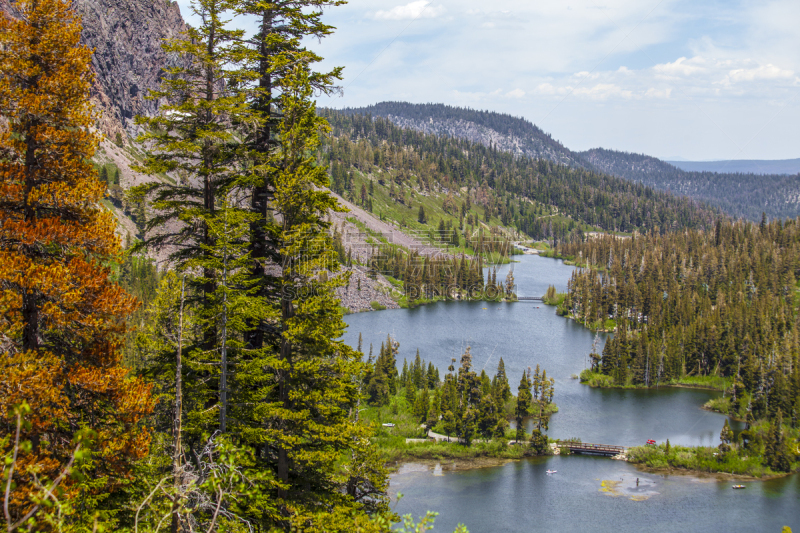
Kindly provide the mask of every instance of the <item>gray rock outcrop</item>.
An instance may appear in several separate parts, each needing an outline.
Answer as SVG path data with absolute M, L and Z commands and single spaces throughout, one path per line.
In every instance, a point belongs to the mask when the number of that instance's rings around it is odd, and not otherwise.
M 166 0 L 75 0 L 76 11 L 81 15 L 83 24 L 82 42 L 94 50 L 93 65 L 96 75 L 93 94 L 102 112 L 100 130 L 113 140 L 117 132 L 133 134 L 135 130 L 133 119 L 137 114 L 150 115 L 157 110 L 158 102 L 146 98 L 150 90 L 157 89 L 166 69 L 177 64 L 179 57 L 168 55 L 162 48 L 163 40 L 178 37 L 186 28 L 177 3 Z

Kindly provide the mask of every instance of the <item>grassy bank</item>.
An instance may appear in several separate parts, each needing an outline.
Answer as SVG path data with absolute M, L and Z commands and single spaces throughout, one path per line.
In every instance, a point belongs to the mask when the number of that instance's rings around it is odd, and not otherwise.
M 684 376 L 684 377 L 667 381 L 660 382 L 657 386 L 664 387 L 676 387 L 697 388 L 722 391 L 730 387 L 732 379 L 715 376 Z M 642 384 L 635 384 L 630 380 L 624 384 L 619 384 L 615 383 L 612 377 L 607 375 L 592 371 L 588 369 L 584 369 L 580 375 L 580 381 L 592 387 L 601 388 L 648 388 Z M 713 399 L 705 405 L 709 409 L 728 414 L 728 412 L 720 409 L 722 405 L 718 403 L 718 399 Z M 649 388 L 655 387 L 654 383 Z M 714 407 L 709 406 L 713 403 Z
M 717 447 L 695 447 L 671 446 L 667 449 L 665 444 L 657 446 L 645 446 L 635 447 L 628 450 L 628 462 L 659 470 L 668 469 L 675 469 L 706 473 L 721 473 L 761 478 L 787 475 L 783 472 L 775 472 L 763 463 L 763 457 L 759 455 L 740 455 L 738 451 L 734 449 L 723 454 Z M 795 463 L 792 471 L 796 470 L 797 464 Z
M 420 460 L 451 461 L 462 463 L 479 463 L 488 459 L 501 460 L 513 460 L 535 455 L 528 445 L 521 446 L 511 445 L 501 439 L 487 443 L 474 443 L 468 446 L 452 442 L 438 442 L 431 441 L 406 443 L 404 439 L 396 439 L 392 442 L 382 441 L 380 447 L 387 463 Z

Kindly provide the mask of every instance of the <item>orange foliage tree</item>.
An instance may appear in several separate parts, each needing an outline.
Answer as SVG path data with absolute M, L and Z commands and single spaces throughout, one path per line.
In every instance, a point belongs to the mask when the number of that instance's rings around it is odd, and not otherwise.
M 76 433 L 90 430 L 94 436 L 93 454 L 81 467 L 89 473 L 81 487 L 75 479 L 61 485 L 66 496 L 81 495 L 81 511 L 98 504 L 98 495 L 108 495 L 127 474 L 131 461 L 147 453 L 150 437 L 140 421 L 152 408 L 148 385 L 130 377 L 121 363 L 120 349 L 127 316 L 138 303 L 109 279 L 109 265 L 120 259 L 121 250 L 112 215 L 100 206 L 105 190 L 90 161 L 98 144 L 89 92 L 93 77 L 90 65 L 92 51 L 80 44 L 81 23 L 65 0 L 18 0 L 11 16 L 0 13 L 0 441 L 7 455 L 16 427 L 12 407 L 27 401 L 32 411 L 22 437 L 32 445 L 18 457 L 10 498 L 10 518 L 23 516 L 48 480 L 53 480 L 71 459 Z

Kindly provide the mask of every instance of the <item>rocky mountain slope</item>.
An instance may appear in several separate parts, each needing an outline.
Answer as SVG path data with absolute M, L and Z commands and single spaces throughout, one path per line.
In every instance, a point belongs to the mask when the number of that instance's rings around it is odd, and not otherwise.
M 83 21 L 83 43 L 95 50 L 93 66 L 97 75 L 93 92 L 102 113 L 100 128 L 109 138 L 115 139 L 117 133 L 135 133 L 134 117 L 139 114 L 149 115 L 156 111 L 158 102 L 146 99 L 149 91 L 158 87 L 161 78 L 169 67 L 174 65 L 178 58 L 165 53 L 162 48 L 163 40 L 178 36 L 186 28 L 177 3 L 169 0 L 76 0 L 75 6 Z
M 338 111 L 348 114 L 370 115 L 387 118 L 399 127 L 416 130 L 428 134 L 443 135 L 464 139 L 487 146 L 492 146 L 499 150 L 537 159 L 544 159 L 574 167 L 590 168 L 589 164 L 579 155 L 571 151 L 533 124 L 524 119 L 504 114 L 449 106 L 441 104 L 412 104 L 401 102 L 384 102 L 361 108 L 349 108 Z
M 161 78 L 169 67 L 174 65 L 179 59 L 164 52 L 161 46 L 164 40 L 175 37 L 185 30 L 186 26 L 182 18 L 178 4 L 169 0 L 75 0 L 73 4 L 83 23 L 82 43 L 95 51 L 92 63 L 96 75 L 92 98 L 100 113 L 98 128 L 110 139 L 116 140 L 118 132 L 122 137 L 135 132 L 134 117 L 138 114 L 152 114 L 159 107 L 157 102 L 146 99 L 148 92 L 157 88 Z M 0 10 L 15 16 L 16 12 L 11 0 L 0 0 Z

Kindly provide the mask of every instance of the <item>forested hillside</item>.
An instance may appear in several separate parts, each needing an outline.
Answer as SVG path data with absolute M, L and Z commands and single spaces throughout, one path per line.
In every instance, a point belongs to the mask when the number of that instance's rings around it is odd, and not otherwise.
M 687 172 L 654 157 L 599 148 L 581 152 L 573 152 L 529 121 L 506 114 L 435 104 L 413 104 L 402 102 L 382 102 L 371 106 L 339 110 L 344 114 L 366 115 L 385 118 L 399 127 L 424 133 L 466 140 L 519 156 L 545 160 L 579 169 L 593 170 L 705 202 L 718 208 L 732 216 L 758 221 L 763 211 L 771 218 L 796 217 L 800 212 L 800 175 L 767 174 L 723 172 Z
M 538 159 L 542 159 L 577 167 L 590 167 L 578 154 L 569 150 L 535 125 L 524 119 L 496 112 L 475 110 L 441 104 L 413 104 L 402 102 L 382 102 L 377 104 L 361 108 L 347 108 L 339 111 L 344 114 L 353 114 L 387 118 L 395 125 L 429 134 L 443 135 L 464 139 L 503 151 Z
M 610 318 L 616 321 L 616 335 L 606 343 L 601 356 L 595 353 L 592 370 L 608 377 L 610 384 L 653 386 L 688 376 L 710 380 L 724 378 L 730 394 L 713 407 L 747 420 L 784 420 L 795 428 L 800 422 L 800 332 L 798 324 L 800 261 L 800 219 L 759 224 L 719 221 L 713 231 L 686 231 L 622 239 L 606 236 L 582 242 L 563 243 L 559 253 L 589 267 L 574 274 L 560 311 L 586 324 L 600 324 Z
M 688 172 L 653 157 L 599 148 L 580 153 L 584 158 L 601 171 L 655 188 L 702 200 L 735 217 L 743 217 L 752 221 L 759 221 L 763 212 L 770 218 L 796 217 L 800 212 L 800 175 L 740 173 Z
M 685 171 L 730 173 L 761 174 L 766 175 L 771 174 L 776 175 L 783 174 L 790 175 L 800 173 L 800 158 L 795 159 L 773 160 L 731 160 L 709 161 L 665 161 L 668 163 Z
M 410 219 L 420 219 L 418 207 L 433 196 L 441 198 L 440 207 L 431 223 L 443 221 L 463 232 L 464 225 L 480 225 L 468 212 L 474 206 L 481 208 L 480 219 L 516 229 L 535 239 L 565 239 L 572 233 L 583 233 L 588 227 L 623 232 L 710 227 L 718 215 L 712 210 L 690 199 L 678 197 L 614 177 L 547 161 L 516 157 L 510 153 L 458 138 L 428 134 L 399 127 L 386 119 L 323 109 L 322 114 L 331 123 L 332 133 L 323 148 L 323 159 L 331 168 L 331 189 L 368 207 L 378 194 L 391 197 L 391 204 L 405 206 Z M 373 204 L 373 213 L 381 217 L 381 211 Z

